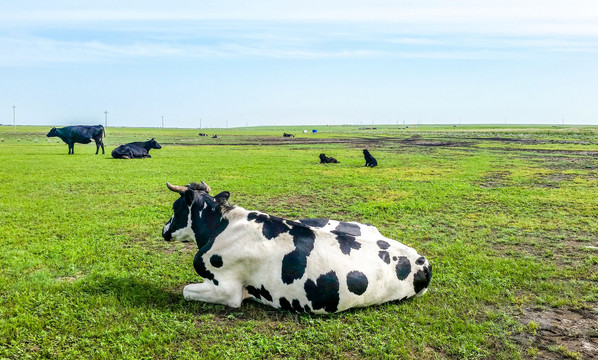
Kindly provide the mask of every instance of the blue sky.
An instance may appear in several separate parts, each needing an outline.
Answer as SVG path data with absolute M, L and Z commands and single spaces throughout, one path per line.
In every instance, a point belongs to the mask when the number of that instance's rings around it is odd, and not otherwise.
M 162 116 L 166 127 L 226 127 L 263 125 L 354 124 L 453 124 L 457 123 L 598 124 L 598 5 L 593 1 L 510 1 L 451 0 L 443 1 L 330 0 L 274 1 L 45 1 L 24 0 L 3 3 L 0 18 L 0 124 L 12 124 L 14 104 L 17 124 L 61 125 L 105 123 L 104 111 L 108 111 L 108 126 L 161 126 Z

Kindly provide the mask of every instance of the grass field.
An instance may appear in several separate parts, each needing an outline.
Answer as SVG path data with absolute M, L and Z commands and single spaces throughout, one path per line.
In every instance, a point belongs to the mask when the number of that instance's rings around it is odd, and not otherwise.
M 0 359 L 117 359 L 367 358 L 410 359 L 590 359 L 598 355 L 598 128 L 502 126 L 417 127 L 379 126 L 375 129 L 341 126 L 221 129 L 202 129 L 205 133 L 221 135 L 219 140 L 196 136 L 200 130 L 106 128 L 106 155 L 95 155 L 95 145 L 75 144 L 75 155 L 67 156 L 67 146 L 58 139 L 44 137 L 50 127 L 1 127 L 0 139 Z M 287 218 L 323 217 L 372 223 L 385 235 L 412 246 L 431 261 L 434 273 L 429 291 L 424 297 L 326 316 L 297 315 L 246 301 L 240 309 L 183 300 L 183 285 L 199 281 L 191 263 L 196 249 L 188 244 L 163 242 L 161 228 L 170 217 L 175 194 L 166 189 L 165 181 L 182 185 L 203 179 L 215 192 L 231 191 L 231 203 Z M 124 142 L 144 140 L 154 137 L 164 148 L 151 151 L 151 160 L 113 160 L 109 152 Z M 378 168 L 365 168 L 361 151 L 366 146 L 378 160 Z M 319 165 L 318 155 L 323 152 L 340 160 L 340 164 Z M 295 138 L 282 138 L 282 131 L 296 134 Z

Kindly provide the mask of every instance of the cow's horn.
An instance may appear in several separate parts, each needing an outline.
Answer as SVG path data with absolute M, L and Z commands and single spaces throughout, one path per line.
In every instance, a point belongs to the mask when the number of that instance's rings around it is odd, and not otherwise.
M 205 188 L 205 191 L 209 193 L 211 190 L 210 186 L 208 185 L 203 181 L 201 181 L 201 185 Z
M 166 184 L 169 190 L 176 192 L 182 195 L 188 188 L 185 186 L 179 186 L 170 184 L 167 180 Z

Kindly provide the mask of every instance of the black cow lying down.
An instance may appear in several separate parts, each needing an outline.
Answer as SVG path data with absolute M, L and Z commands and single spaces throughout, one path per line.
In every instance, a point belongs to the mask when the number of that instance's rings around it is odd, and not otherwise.
M 196 272 L 203 278 L 204 282 L 187 285 L 183 291 L 184 299 L 240 307 L 244 299 L 251 299 L 274 307 L 298 312 L 319 313 L 330 313 L 423 295 L 428 288 L 432 274 L 431 263 L 414 249 L 384 236 L 372 225 L 323 219 L 288 220 L 232 205 L 228 201 L 230 194 L 227 190 L 211 197 L 209 186 L 203 182 L 180 187 L 167 183 L 167 187 L 180 195 L 173 205 L 173 215 L 163 228 L 162 235 L 166 241 L 194 242 L 198 248 L 193 263 Z
M 322 152 L 319 156 L 320 160 L 320 163 L 338 163 L 338 160 L 332 157 L 328 157 L 323 153 Z
M 152 157 L 149 154 L 150 149 L 161 149 L 161 147 L 153 137 L 151 140 L 144 142 L 134 142 L 122 145 L 118 147 L 112 151 L 112 157 L 118 159 L 150 158 Z
M 47 135 L 47 137 L 60 137 L 68 146 L 68 154 L 74 154 L 74 143 L 89 144 L 93 139 L 96 144 L 96 155 L 98 154 L 100 145 L 102 149 L 102 154 L 104 154 L 104 146 L 102 138 L 105 134 L 104 128 L 102 125 L 92 126 L 78 125 L 80 126 L 69 126 L 60 128 L 53 127 Z

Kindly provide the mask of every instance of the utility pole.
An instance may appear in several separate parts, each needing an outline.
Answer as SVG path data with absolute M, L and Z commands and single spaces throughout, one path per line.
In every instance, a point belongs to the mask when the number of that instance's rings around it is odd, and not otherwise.
M 164 116 L 162 115 L 161 119 L 162 117 L 162 129 L 164 129 Z
M 105 127 L 107 127 L 107 114 L 108 114 L 107 110 L 104 112 L 105 116 Z
M 17 106 L 13 105 L 13 128 L 16 132 L 16 107 Z
M 199 127 L 201 130 L 202 126 L 202 120 L 200 117 L 200 127 Z

